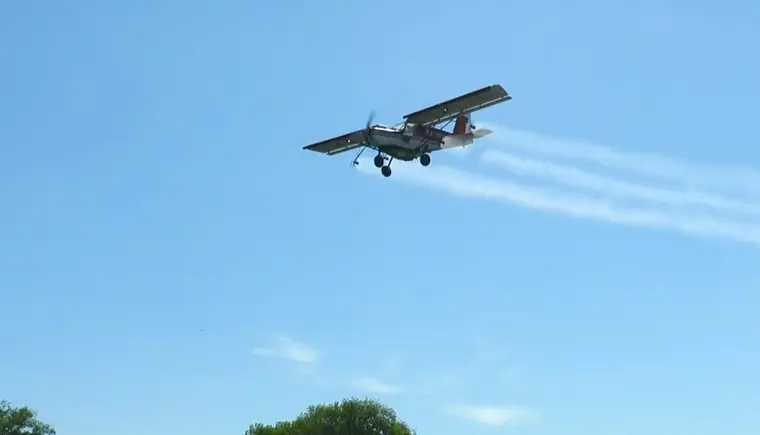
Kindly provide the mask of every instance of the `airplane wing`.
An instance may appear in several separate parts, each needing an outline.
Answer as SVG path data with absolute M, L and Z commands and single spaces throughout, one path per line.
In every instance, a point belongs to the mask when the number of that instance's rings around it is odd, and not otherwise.
M 358 130 L 350 133 L 325 140 L 320 142 L 305 146 L 303 149 L 323 153 L 329 155 L 337 154 L 364 146 L 363 145 L 364 139 L 364 130 Z
M 501 85 L 496 84 L 489 86 L 429 107 L 404 116 L 404 119 L 408 122 L 427 126 L 436 124 L 450 120 L 462 114 L 477 111 L 508 100 L 512 98 L 504 89 Z

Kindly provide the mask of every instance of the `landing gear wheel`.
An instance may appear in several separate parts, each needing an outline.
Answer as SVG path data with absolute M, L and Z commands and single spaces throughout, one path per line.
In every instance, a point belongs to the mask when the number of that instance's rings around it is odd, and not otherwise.
M 420 164 L 425 167 L 429 165 L 431 161 L 431 156 L 430 158 L 429 154 L 424 154 L 420 156 L 419 161 L 420 159 Z
M 390 166 L 382 166 L 381 168 L 381 172 L 384 177 L 390 177 L 392 172 Z
M 373 161 L 375 166 L 378 168 L 379 168 L 383 167 L 385 160 L 382 155 L 378 154 L 378 155 L 374 157 Z

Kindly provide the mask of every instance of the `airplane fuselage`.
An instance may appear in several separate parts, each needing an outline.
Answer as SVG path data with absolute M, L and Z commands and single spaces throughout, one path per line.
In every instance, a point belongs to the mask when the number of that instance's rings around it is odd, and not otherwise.
M 382 126 L 372 126 L 372 142 L 382 152 L 398 160 L 410 161 L 424 154 L 448 148 L 473 144 L 475 136 L 471 133 L 463 134 L 453 134 L 444 130 L 431 127 L 409 125 L 404 129 L 398 129 Z

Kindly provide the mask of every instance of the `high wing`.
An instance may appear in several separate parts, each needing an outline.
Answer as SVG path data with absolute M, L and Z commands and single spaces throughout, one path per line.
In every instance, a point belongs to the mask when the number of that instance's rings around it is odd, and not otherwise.
M 405 122 L 428 126 L 448 121 L 462 114 L 477 111 L 508 100 L 512 98 L 504 89 L 501 85 L 495 84 L 426 108 L 404 116 Z
M 359 130 L 340 136 L 339 136 L 306 146 L 302 149 L 324 153 L 328 155 L 333 155 L 361 147 L 364 141 L 364 130 Z

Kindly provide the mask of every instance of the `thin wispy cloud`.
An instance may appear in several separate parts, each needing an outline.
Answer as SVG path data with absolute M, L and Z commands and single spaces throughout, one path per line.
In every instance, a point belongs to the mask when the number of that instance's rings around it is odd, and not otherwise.
M 374 377 L 367 376 L 363 376 L 353 380 L 353 386 L 362 391 L 375 394 L 396 394 L 404 392 L 404 388 L 399 385 L 389 383 Z
M 404 366 L 398 356 L 389 356 L 381 361 L 381 365 L 392 368 L 396 375 L 391 377 L 404 381 L 389 381 L 387 373 L 385 377 L 374 375 L 349 376 L 343 372 L 330 378 L 321 364 L 315 364 L 319 359 L 319 354 L 313 347 L 286 336 L 280 336 L 275 338 L 271 346 L 254 348 L 253 353 L 259 356 L 296 362 L 295 372 L 303 376 L 289 377 L 304 385 L 341 391 L 356 390 L 375 396 L 408 395 L 427 401 L 433 401 L 433 409 L 454 418 L 467 420 L 484 425 L 498 427 L 526 423 L 537 417 L 538 413 L 531 408 L 513 405 L 507 406 L 484 406 L 480 404 L 469 404 L 455 401 L 454 397 L 461 396 L 461 389 L 477 387 L 481 390 L 495 386 L 499 389 L 503 388 L 502 367 L 483 367 L 477 364 L 479 376 L 461 377 L 449 371 L 444 371 L 438 376 L 427 377 L 427 381 L 420 378 L 418 370 Z M 493 349 L 493 343 L 484 343 L 480 347 L 487 347 L 489 351 Z M 482 348 L 479 357 L 471 355 L 468 359 L 482 360 Z M 431 373 L 429 364 L 424 364 L 425 373 Z
M 444 393 L 449 393 L 455 390 L 459 387 L 461 387 L 462 381 L 461 377 L 451 371 L 440 375 L 427 378 L 422 381 L 417 391 L 419 394 L 428 395 L 438 395 Z
M 451 415 L 478 423 L 490 426 L 500 426 L 524 424 L 538 417 L 538 413 L 526 407 L 514 406 L 488 406 L 466 405 L 455 405 L 448 408 L 448 411 Z
M 287 336 L 280 336 L 275 339 L 275 343 L 269 347 L 258 347 L 253 349 L 253 354 L 262 357 L 268 357 L 280 359 L 302 364 L 310 364 L 318 361 L 320 355 L 316 349 L 304 343 L 299 342 Z

